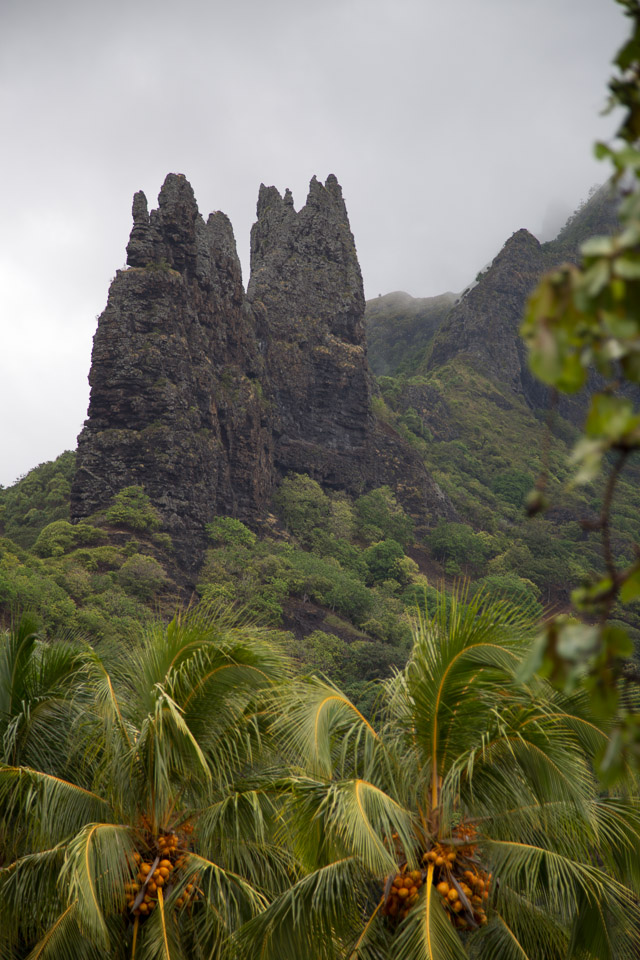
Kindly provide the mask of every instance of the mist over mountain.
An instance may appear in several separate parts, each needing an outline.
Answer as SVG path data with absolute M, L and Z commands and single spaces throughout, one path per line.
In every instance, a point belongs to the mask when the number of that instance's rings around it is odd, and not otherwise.
M 50 632 L 64 625 L 108 638 L 189 597 L 242 606 L 259 622 L 281 632 L 302 666 L 324 670 L 364 697 L 362 683 L 403 663 L 410 639 L 406 613 L 432 595 L 432 585 L 464 577 L 541 611 L 545 604 L 566 605 L 571 587 L 599 566 L 600 540 L 579 522 L 592 517 L 602 494 L 596 485 L 567 493 L 568 455 L 584 410 L 584 399 L 563 400 L 549 424 L 549 394 L 530 374 L 518 331 L 527 297 L 543 273 L 566 259 L 577 259 L 584 238 L 615 229 L 617 198 L 604 186 L 581 206 L 552 241 L 542 244 L 526 229 L 517 230 L 465 291 L 420 299 L 398 291 L 365 302 L 356 248 L 337 178 L 312 179 L 305 205 L 296 211 L 290 192 L 261 185 L 251 241 L 251 276 L 245 293 L 231 224 L 222 212 L 203 218 L 186 177 L 171 173 L 163 184 L 156 209 L 149 210 L 145 194 L 136 193 L 126 267 L 116 273 L 93 343 L 90 406 L 77 449 L 37 468 L 0 495 L 0 617 L 21 603 L 39 611 Z M 615 554 L 632 562 L 633 539 L 640 537 L 639 471 L 633 468 L 620 481 L 613 526 Z M 522 504 L 544 464 L 555 508 L 544 516 L 528 521 Z

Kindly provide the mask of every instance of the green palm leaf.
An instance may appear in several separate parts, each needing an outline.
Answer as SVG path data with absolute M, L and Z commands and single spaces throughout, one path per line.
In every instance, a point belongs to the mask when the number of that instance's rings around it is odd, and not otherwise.
M 393 952 L 396 960 L 463 960 L 467 955 L 459 938 L 450 923 L 432 883 L 433 867 L 431 865 L 423 894 L 418 902 L 401 925 L 393 945 Z
M 263 960 L 296 960 L 310 954 L 319 960 L 338 957 L 339 944 L 357 926 L 368 897 L 367 883 L 354 857 L 344 857 L 308 874 L 271 902 L 263 911 L 243 927 L 238 939 L 240 951 L 254 951 Z
M 67 891 L 68 898 L 77 904 L 76 915 L 78 924 L 94 943 L 108 947 L 109 939 L 106 917 L 122 913 L 124 905 L 124 884 L 133 879 L 133 846 L 130 827 L 101 823 L 89 824 L 72 839 L 67 846 L 65 860 L 59 879 L 61 884 Z
M 73 901 L 57 918 L 28 956 L 26 960 L 83 960 L 92 956 L 92 950 L 77 925 L 77 904 Z
M 9 822 L 13 822 L 16 830 L 19 824 L 25 829 L 31 843 L 37 847 L 55 844 L 75 833 L 86 823 L 110 815 L 109 802 L 92 791 L 67 780 L 39 771 L 24 767 L 13 767 L 0 764 L 0 809 Z

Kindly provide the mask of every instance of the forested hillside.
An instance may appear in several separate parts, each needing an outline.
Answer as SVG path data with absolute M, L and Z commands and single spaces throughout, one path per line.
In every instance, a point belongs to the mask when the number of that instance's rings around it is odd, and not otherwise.
M 510 238 L 491 264 L 459 298 L 437 326 L 415 313 L 406 337 L 423 344 L 407 368 L 406 357 L 387 367 L 388 374 L 377 378 L 379 390 L 378 411 L 421 454 L 427 468 L 456 508 L 457 519 L 440 521 L 425 539 L 431 554 L 449 576 L 468 576 L 505 591 L 527 591 L 544 605 L 566 606 L 571 588 L 590 577 L 601 561 L 601 543 L 592 526 L 601 506 L 602 488 L 596 485 L 569 489 L 571 451 L 586 411 L 586 396 L 564 397 L 552 404 L 550 393 L 530 375 L 519 330 L 527 296 L 542 274 L 566 259 L 577 259 L 580 244 L 595 232 L 610 233 L 615 229 L 617 200 L 609 184 L 595 191 L 569 220 L 555 241 L 542 245 L 523 229 Z M 632 464 L 619 485 L 613 509 L 614 551 L 621 562 L 630 563 L 639 530 L 638 471 Z M 524 509 L 527 496 L 543 474 L 554 507 L 544 517 L 528 518 Z M 372 366 L 378 365 L 380 300 L 367 302 L 367 323 L 375 332 Z M 398 307 L 397 329 L 407 329 L 406 311 Z M 390 312 L 384 321 L 393 331 L 395 321 Z
M 127 486 L 81 522 L 70 523 L 69 498 L 76 456 L 70 451 L 0 492 L 0 611 L 5 624 L 17 609 L 37 611 L 49 634 L 72 630 L 94 639 L 115 638 L 137 628 L 159 611 L 169 615 L 177 604 L 205 599 L 242 608 L 254 621 L 275 631 L 304 669 L 318 669 L 347 684 L 356 698 L 363 696 L 366 682 L 404 663 L 410 641 L 407 615 L 439 586 L 464 578 L 536 610 L 566 608 L 571 588 L 599 567 L 601 546 L 598 533 L 589 527 L 600 506 L 601 490 L 595 485 L 568 491 L 570 449 L 577 435 L 575 405 L 564 412 L 537 405 L 517 334 L 524 298 L 540 269 L 568 253 L 593 229 L 612 229 L 612 195 L 603 187 L 577 212 L 555 242 L 541 246 L 525 231 L 511 239 L 474 286 L 455 302 L 451 295 L 419 301 L 395 293 L 368 304 L 369 355 L 374 371 L 383 369 L 372 404 L 377 431 L 424 465 L 448 506 L 440 517 L 401 505 L 407 490 L 384 483 L 365 492 L 327 487 L 305 473 L 289 472 L 277 485 L 263 513 L 248 524 L 222 514 L 206 525 L 204 558 L 196 572 L 184 570 L 167 525 L 141 485 Z M 631 468 L 621 480 L 613 510 L 614 550 L 620 562 L 632 562 L 632 543 L 640 538 L 640 500 L 637 469 Z M 542 470 L 555 507 L 543 517 L 527 518 L 523 504 Z M 640 618 L 623 614 L 635 631 Z

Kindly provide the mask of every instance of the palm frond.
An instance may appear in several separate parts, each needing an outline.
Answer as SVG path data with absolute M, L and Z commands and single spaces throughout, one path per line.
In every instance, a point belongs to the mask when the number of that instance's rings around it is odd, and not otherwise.
M 73 783 L 40 771 L 24 767 L 13 767 L 0 764 L 0 814 L 14 824 L 16 829 L 20 826 L 26 831 L 31 843 L 37 848 L 53 845 L 75 833 L 88 822 L 110 816 L 109 802 L 97 794 Z
M 599 796 L 594 802 L 594 817 L 596 821 L 596 832 L 598 856 L 612 874 L 624 880 L 640 898 L 640 858 L 637 853 L 640 848 L 640 797 L 632 798 Z
M 541 911 L 536 911 L 533 915 L 534 928 L 527 928 L 528 914 L 525 919 L 524 911 L 519 917 L 519 924 L 508 921 L 498 911 L 494 911 L 490 924 L 476 935 L 473 940 L 475 950 L 483 960 L 538 960 L 542 957 L 546 960 L 566 960 L 567 938 L 555 930 L 547 931 L 549 917 Z
M 431 865 L 419 902 L 412 908 L 400 927 L 393 943 L 393 955 L 396 960 L 466 960 L 467 954 L 458 935 L 453 928 L 442 906 L 438 895 L 432 883 L 433 865 Z
M 240 875 L 195 852 L 188 854 L 188 864 L 184 872 L 184 882 L 173 891 L 171 898 L 166 904 L 173 906 L 185 884 L 196 879 L 198 888 L 204 900 L 214 908 L 218 916 L 222 918 L 228 930 L 233 930 L 263 909 L 267 902 L 265 896 L 248 881 Z
M 576 843 L 576 837 L 565 837 L 563 843 L 569 854 L 543 846 L 541 837 L 539 843 L 528 843 L 512 840 L 484 840 L 483 847 L 493 867 L 493 872 L 510 887 L 522 891 L 524 896 L 533 902 L 543 894 L 550 909 L 562 915 L 575 908 L 578 896 L 584 896 L 591 902 L 605 902 L 616 903 L 633 912 L 637 912 L 632 892 L 622 883 L 584 857 L 579 838 L 573 851 L 581 857 L 571 858 L 571 849 Z
M 133 846 L 130 827 L 106 823 L 90 823 L 68 843 L 64 864 L 60 874 L 60 884 L 66 889 L 68 898 L 77 902 L 77 921 L 80 927 L 94 944 L 102 946 L 106 949 L 109 945 L 109 936 L 106 917 L 122 913 L 125 899 L 124 889 L 126 881 L 132 881 L 134 876 Z
M 234 872 L 252 878 L 252 882 L 264 890 L 279 891 L 286 885 L 295 871 L 294 860 L 287 838 L 283 834 L 283 826 L 280 815 L 280 805 L 276 805 L 273 787 L 268 791 L 264 789 L 250 789 L 234 792 L 210 805 L 197 813 L 197 848 L 205 857 L 216 859 Z
M 362 930 L 362 913 L 368 899 L 367 884 L 354 857 L 344 857 L 308 874 L 275 899 L 259 914 L 242 928 L 237 938 L 238 949 L 246 955 L 258 956 L 263 960 L 297 960 L 301 957 L 313 955 L 314 960 L 335 960 L 343 954 L 340 945 L 354 944 L 357 932 Z
M 67 904 L 58 887 L 58 876 L 64 860 L 65 844 L 60 844 L 50 849 L 24 855 L 0 870 L 0 929 L 8 944 L 14 944 L 21 939 L 31 942 L 45 934 Z M 4 955 L 10 956 L 11 952 L 8 945 Z
M 74 901 L 60 914 L 27 957 L 27 960 L 86 960 L 93 960 L 95 956 L 77 924 L 77 903 Z
M 60 640 L 54 643 L 46 643 L 39 639 L 35 621 L 30 616 L 23 616 L 16 627 L 0 636 L 0 760 L 13 765 L 26 764 L 57 773 L 62 771 L 64 764 L 64 733 L 74 713 L 73 693 L 85 664 L 85 650 L 81 644 Z
M 390 838 L 397 833 L 407 856 L 411 860 L 414 853 L 414 835 L 412 818 L 402 807 L 375 785 L 361 779 L 330 784 L 320 812 L 326 833 L 338 835 L 347 850 L 353 853 L 365 867 L 375 875 L 381 875 L 397 870 L 397 860 Z M 388 837 L 386 846 L 382 840 Z
M 315 776 L 331 778 L 335 767 L 339 772 L 343 769 L 347 758 L 357 757 L 361 750 L 364 755 L 363 770 L 371 765 L 372 755 L 380 743 L 378 733 L 352 702 L 335 686 L 328 681 L 312 677 L 304 680 L 298 685 L 293 685 L 286 691 L 279 691 L 277 705 L 282 712 L 276 723 L 283 750 L 295 762 Z
M 33 615 L 25 614 L 10 630 L 0 635 L 0 717 L 10 717 L 14 712 L 17 705 L 25 698 L 27 690 L 26 674 L 39 634 L 40 623 Z
M 431 804 L 437 804 L 439 778 L 445 776 L 450 763 L 465 752 L 486 726 L 487 717 L 500 701 L 505 682 L 512 681 L 525 649 L 530 627 L 520 611 L 503 602 L 489 602 L 478 593 L 470 602 L 465 595 L 453 597 L 449 605 L 441 602 L 431 621 L 419 614 L 415 624 L 415 645 L 404 672 L 406 685 L 405 702 L 410 709 L 402 730 L 397 731 L 411 742 L 422 757 L 421 766 L 431 763 Z M 396 708 L 400 686 L 396 684 Z

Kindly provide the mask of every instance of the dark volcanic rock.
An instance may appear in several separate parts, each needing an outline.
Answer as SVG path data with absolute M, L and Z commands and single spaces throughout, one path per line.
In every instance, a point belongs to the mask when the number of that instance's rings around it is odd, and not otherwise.
M 523 397 L 532 409 L 541 409 L 549 406 L 551 394 L 529 371 L 525 346 L 518 333 L 525 311 L 527 298 L 544 273 L 568 260 L 578 261 L 580 246 L 586 239 L 598 233 L 612 233 L 618 226 L 617 213 L 619 197 L 609 184 L 604 184 L 567 223 L 555 241 L 541 245 L 533 235 L 523 229 L 514 233 L 477 283 L 455 305 L 433 339 L 422 369 L 432 371 L 456 357 L 467 362 L 490 378 L 505 384 Z M 586 393 L 578 396 L 561 395 L 557 409 L 563 416 L 577 424 L 582 422 L 588 401 Z
M 271 430 L 259 381 L 262 365 L 245 309 L 240 266 L 230 223 L 223 214 L 213 214 L 206 224 L 198 213 L 192 190 L 184 177 L 169 174 L 162 189 L 159 208 L 147 219 L 145 195 L 138 193 L 134 200 L 134 226 L 128 249 L 129 269 L 117 273 L 95 335 L 90 376 L 91 392 L 88 419 L 79 438 L 77 470 L 72 490 L 72 516 L 79 520 L 107 504 L 117 490 L 132 484 L 142 485 L 160 511 L 183 566 L 198 561 L 205 539 L 204 523 L 217 511 L 245 515 L 265 504 L 271 489 Z
M 519 333 L 528 297 L 544 273 L 554 266 L 553 258 L 528 231 L 521 229 L 512 235 L 480 280 L 453 308 L 433 340 L 426 363 L 426 370 L 433 371 L 455 357 L 467 363 L 490 379 L 506 385 L 515 393 L 521 395 L 532 409 L 541 410 L 549 406 L 552 394 L 529 370 L 526 347 Z M 558 400 L 558 410 L 563 416 L 577 424 L 584 418 L 586 399 L 581 396 L 577 398 L 563 395 Z
M 366 465 L 367 487 L 391 486 L 400 502 L 416 521 L 416 531 L 423 534 L 437 519 L 458 520 L 459 516 L 449 499 L 430 475 L 422 460 L 392 427 L 383 421 L 377 421 L 372 433 Z
M 278 470 L 307 472 L 322 483 L 353 489 L 362 484 L 362 469 L 372 425 L 369 382 L 364 335 L 364 295 L 359 265 L 340 186 L 334 176 L 328 178 L 324 187 L 313 177 L 305 207 L 296 213 L 288 191 L 283 198 L 275 188 L 261 186 L 258 203 L 258 219 L 251 233 L 251 276 L 247 294 L 256 314 L 257 330 L 275 403 L 275 459 Z
M 491 377 L 507 383 L 517 392 L 523 392 L 522 377 L 523 352 L 521 348 L 518 333 L 527 297 L 546 268 L 545 256 L 537 239 L 526 230 L 519 230 L 509 239 L 480 282 L 455 305 L 433 340 L 427 369 L 439 367 L 455 356 L 467 359 L 473 366 Z
M 94 339 L 89 415 L 79 439 L 77 466 L 71 497 L 72 518 L 78 521 L 107 506 L 116 492 L 128 485 L 142 485 L 161 514 L 165 529 L 172 535 L 179 564 L 188 571 L 199 564 L 205 545 L 205 524 L 218 512 L 254 522 L 265 510 L 276 481 L 288 471 L 307 472 L 325 485 L 357 492 L 384 483 L 399 483 L 408 505 L 435 517 L 447 514 L 447 503 L 416 455 L 396 434 L 380 432 L 372 416 L 364 331 L 364 300 L 360 270 L 339 183 L 331 175 L 323 187 L 314 177 L 305 206 L 296 213 L 288 190 L 283 198 L 274 187 L 260 189 L 257 221 L 252 232 L 252 276 L 245 296 L 232 228 L 224 214 L 213 213 L 205 223 L 198 210 L 191 187 L 182 175 L 170 174 L 161 189 L 158 208 L 149 214 L 144 193 L 135 194 L 127 268 L 116 275 Z

